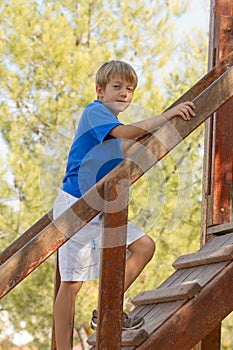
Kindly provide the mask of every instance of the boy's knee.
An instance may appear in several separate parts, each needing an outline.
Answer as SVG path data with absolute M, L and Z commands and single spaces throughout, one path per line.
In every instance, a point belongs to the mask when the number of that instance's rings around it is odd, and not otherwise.
M 145 257 L 147 261 L 150 261 L 155 253 L 156 247 L 155 243 L 151 237 L 147 235 L 145 235 L 140 238 L 129 247 L 129 249 L 131 252 L 132 253 L 136 252 Z
M 148 236 L 146 236 L 147 241 L 146 244 L 147 258 L 148 256 L 149 260 L 151 260 L 154 254 L 156 249 L 156 245 L 152 238 Z
M 75 282 L 71 281 L 64 282 L 64 280 L 61 284 L 60 289 L 62 289 L 65 294 L 71 296 L 72 294 L 75 298 L 76 295 L 79 291 L 81 287 L 83 282 L 79 281 Z

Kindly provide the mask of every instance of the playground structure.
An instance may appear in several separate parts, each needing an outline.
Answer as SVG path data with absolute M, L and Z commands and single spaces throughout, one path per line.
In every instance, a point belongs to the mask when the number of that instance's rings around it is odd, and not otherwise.
M 53 222 L 51 210 L 6 249 L 0 256 L 0 298 L 4 296 L 50 256 L 67 240 L 102 210 L 104 211 L 104 227 L 117 228 L 117 233 L 114 237 L 114 248 L 108 244 L 108 231 L 103 229 L 104 245 L 101 261 L 102 265 L 99 292 L 99 322 L 101 326 L 88 340 L 95 350 L 116 350 L 120 349 L 129 350 L 137 349 L 180 350 L 221 350 L 221 322 L 233 309 L 233 295 L 231 288 L 233 281 L 233 231 L 232 208 L 233 138 L 233 0 L 212 0 L 211 6 L 209 59 L 209 73 L 198 82 L 174 104 L 193 99 L 196 106 L 196 117 L 186 123 L 178 117 L 163 126 L 155 135 L 146 135 L 138 146 L 132 150 L 128 157 L 72 206 L 73 216 L 69 210 Z M 201 236 L 202 247 L 199 252 L 180 257 L 173 265 L 177 271 L 155 290 L 139 293 L 133 300 L 135 307 L 131 314 L 144 316 L 146 322 L 141 329 L 122 333 L 121 328 L 125 258 L 125 235 L 124 226 L 127 221 L 128 188 L 178 144 L 206 120 L 206 125 L 203 188 L 203 201 Z M 56 273 L 55 295 L 60 282 L 58 272 Z M 53 333 L 52 350 L 56 349 Z M 105 268 L 111 260 L 111 271 Z M 112 321 L 111 325 L 107 322 L 110 317 Z M 99 204 L 90 206 L 88 203 Z M 103 199 L 101 203 L 99 193 Z

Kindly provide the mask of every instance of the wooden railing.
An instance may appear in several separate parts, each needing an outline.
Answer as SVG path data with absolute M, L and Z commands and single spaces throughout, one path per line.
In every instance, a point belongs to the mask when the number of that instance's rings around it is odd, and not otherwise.
M 115 216 L 118 224 L 113 220 L 113 216 L 108 213 L 108 202 L 111 198 L 111 193 L 115 192 L 114 186 L 122 186 L 122 181 L 129 186 L 137 180 L 201 124 L 221 106 L 233 96 L 233 53 L 212 70 L 170 107 L 183 101 L 192 100 L 196 106 L 196 116 L 187 122 L 176 116 L 153 134 L 148 134 L 142 138 L 128 150 L 129 156 L 101 180 L 82 197 L 74 203 L 72 207 L 55 220 L 52 219 L 52 210 L 37 222 L 5 250 L 0 255 L 0 299 L 4 296 L 21 281 L 41 264 L 78 231 L 101 211 L 105 211 L 104 222 L 111 226 L 112 221 L 115 228 L 118 225 L 124 227 L 121 222 L 127 220 L 126 209 L 119 211 L 121 216 Z M 125 261 L 123 253 L 125 242 L 118 244 L 119 259 L 117 269 L 121 282 L 115 291 L 123 299 L 123 274 Z M 106 278 L 100 278 L 100 301 L 102 310 L 106 309 L 106 301 L 111 295 L 110 291 L 101 300 L 101 293 L 106 290 Z M 109 252 L 103 248 L 102 253 L 102 261 L 109 260 Z M 103 332 L 104 327 L 97 332 L 97 339 L 103 339 L 99 332 Z M 113 309 L 108 311 L 108 317 L 113 320 Z M 116 306 L 121 316 L 119 299 Z M 105 339 L 112 338 L 112 332 L 108 337 L 105 330 Z M 104 322 L 104 314 L 102 313 L 99 318 Z M 108 278 L 108 284 L 114 283 L 114 281 Z M 108 186 L 108 191 L 103 189 Z M 124 235 L 124 230 L 120 233 Z

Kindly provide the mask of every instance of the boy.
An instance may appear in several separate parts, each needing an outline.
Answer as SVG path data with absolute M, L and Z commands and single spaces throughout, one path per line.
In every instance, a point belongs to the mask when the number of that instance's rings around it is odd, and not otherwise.
M 131 102 L 138 82 L 136 73 L 130 65 L 123 61 L 113 60 L 103 64 L 99 69 L 96 75 L 96 87 L 97 99 L 86 107 L 83 113 L 69 154 L 67 166 L 62 188 L 54 205 L 54 218 L 56 218 L 117 165 L 123 160 L 122 147 L 122 139 L 129 140 L 134 140 L 151 131 L 155 130 L 175 116 L 179 116 L 185 120 L 188 120 L 195 115 L 194 111 L 195 105 L 191 102 L 182 103 L 158 116 L 135 123 L 124 125 L 118 120 L 119 113 L 125 110 Z M 55 329 L 57 350 L 71 350 L 71 343 L 74 313 L 76 296 L 82 285 L 83 281 L 97 279 L 99 272 L 99 265 L 100 241 L 102 226 L 100 214 L 82 229 L 59 249 L 59 268 L 61 276 L 61 283 L 55 303 L 54 312 Z M 127 232 L 127 256 L 125 276 L 125 291 L 130 286 L 154 255 L 155 245 L 152 239 L 133 224 L 128 223 Z M 136 329 L 142 325 L 143 319 L 138 317 L 130 318 L 124 313 L 123 324 L 123 329 Z M 94 310 L 91 324 L 93 329 L 97 327 L 98 315 Z

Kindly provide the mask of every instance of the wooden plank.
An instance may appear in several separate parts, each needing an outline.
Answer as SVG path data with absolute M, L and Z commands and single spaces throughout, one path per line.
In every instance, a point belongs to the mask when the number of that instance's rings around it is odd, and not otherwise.
M 225 262 L 215 263 L 217 264 L 204 265 L 200 266 L 200 272 L 196 280 L 199 285 L 203 288 L 206 285 L 222 271 L 229 263 L 228 261 L 223 261 Z
M 222 246 L 230 244 L 233 242 L 233 234 L 229 233 L 225 233 L 227 234 L 221 235 L 212 236 L 210 240 L 201 248 L 201 251 L 210 250 L 216 250 Z
M 224 261 L 229 261 L 233 259 L 233 244 L 230 245 L 221 247 L 218 250 L 202 251 L 195 253 L 184 255 L 180 257 L 173 263 L 173 267 L 177 269 L 182 268 L 200 266 L 200 265 L 211 264 Z
M 189 282 L 195 281 L 197 283 L 202 287 L 203 287 L 208 283 L 219 273 L 227 266 L 229 262 L 225 261 L 226 262 L 215 263 L 217 264 L 202 265 L 197 267 L 193 267 L 182 269 L 180 269 L 185 272 L 183 272 L 182 276 L 179 280 L 180 283 Z M 178 273 L 180 270 L 177 270 Z
M 233 234 L 225 234 L 227 235 L 223 235 L 227 238 L 224 244 L 221 246 L 226 245 L 228 245 L 233 244 Z
M 175 302 L 170 302 L 162 303 L 151 305 L 138 305 L 131 313 L 132 316 L 143 316 L 145 320 L 143 327 L 148 333 L 149 337 L 157 330 L 174 314 L 186 304 L 187 300 L 179 300 Z M 182 274 L 178 277 L 182 277 L 182 282 L 190 282 L 194 279 L 200 286 L 204 287 L 211 281 L 220 273 L 224 270 L 229 263 L 227 262 L 224 262 L 213 265 L 206 265 L 194 268 L 184 269 Z M 168 277 L 167 283 L 170 279 Z M 197 294 L 196 298 L 200 294 Z M 185 275 L 185 270 L 186 272 L 186 278 Z M 178 269 L 177 273 L 180 271 Z M 176 275 L 176 272 L 173 274 Z
M 136 330 L 124 332 L 122 336 L 122 346 L 138 346 L 142 344 L 148 337 L 148 333 L 143 329 L 139 329 L 141 330 Z M 115 350 L 115 348 L 113 349 Z M 138 333 L 135 333 L 136 332 Z
M 197 267 L 193 267 L 181 269 L 181 270 L 185 272 L 182 274 L 182 278 L 178 279 L 180 280 L 176 282 L 177 284 L 180 283 L 197 282 L 196 283 L 200 284 L 199 281 L 199 277 L 203 272 L 204 266 L 199 266 Z M 179 271 L 178 269 L 177 272 Z M 172 285 L 173 287 L 173 284 Z
M 194 282 L 189 282 L 185 283 L 184 281 L 184 283 L 170 287 L 166 288 L 161 288 L 156 290 L 152 290 L 141 292 L 134 298 L 132 299 L 132 303 L 135 305 L 152 304 L 185 299 L 190 299 L 194 296 L 201 290 L 201 286 L 198 283 Z
M 177 270 L 156 288 L 168 288 L 174 285 L 176 285 L 187 281 L 191 281 L 195 280 L 196 282 L 200 283 L 199 279 L 199 275 L 203 276 L 204 272 L 204 266 L 201 266 L 197 268 L 185 268 Z M 224 245 L 229 245 L 227 244 L 233 243 L 233 235 L 231 234 L 225 234 L 227 235 L 215 237 L 204 246 L 202 247 L 201 251 L 212 250 L 216 250 Z M 219 270 L 218 266 L 220 266 L 220 269 L 226 265 L 222 263 L 218 263 L 213 269 L 217 271 L 218 274 Z M 206 273 L 210 275 L 210 279 L 213 278 L 212 271 L 212 267 L 208 267 L 208 272 Z M 203 286 L 203 279 L 201 279 L 202 283 L 201 286 Z
M 138 346 L 144 342 L 148 337 L 148 336 L 147 332 L 143 329 L 137 329 L 139 330 L 128 331 L 124 331 L 122 334 L 122 346 Z M 96 333 L 94 333 L 87 339 L 87 343 L 90 345 L 95 345 L 96 341 Z M 105 349 L 107 350 L 112 349 L 116 350 L 116 344 L 114 343 L 112 343 L 107 347 L 101 348 L 102 350 Z M 114 348 L 113 349 L 113 344 L 114 344 Z M 96 349 L 97 350 L 97 346 Z
M 207 230 L 207 234 L 212 235 L 219 235 L 229 233 L 233 233 L 233 222 L 228 222 L 228 223 L 212 226 L 208 227 Z
M 181 269 L 174 271 L 172 275 L 167 278 L 168 279 L 164 281 L 156 288 L 167 288 L 173 286 L 171 285 L 176 285 L 182 283 L 188 274 L 187 269 Z
M 157 311 L 157 306 L 159 305 L 155 304 L 157 305 L 141 305 L 137 306 L 130 312 L 130 316 L 133 317 L 135 316 L 140 317 L 144 317 L 145 320 L 145 315 L 147 318 L 147 316 L 150 312 L 156 308 L 156 313 Z M 145 328 L 145 322 L 143 325 L 143 328 Z M 148 329 L 147 330 L 148 332 Z
M 182 271 L 183 271 L 180 280 L 174 283 L 180 282 L 178 283 L 190 282 L 194 281 L 200 285 L 202 287 L 203 287 L 208 283 L 219 273 L 227 266 L 229 262 L 225 260 L 225 262 L 216 263 L 216 264 L 203 265 L 196 267 L 187 268 L 185 269 L 177 270 L 177 272 Z M 169 282 L 171 278 L 168 278 L 167 282 Z M 173 286 L 173 283 L 169 283 L 169 285 Z
M 147 333 L 148 334 L 148 338 L 158 329 L 172 317 L 177 311 L 181 309 L 184 304 L 185 306 L 186 300 L 177 300 L 175 301 L 174 301 L 153 305 L 139 306 L 138 305 L 134 311 L 137 311 L 136 314 L 144 317 L 144 321 L 143 328 Z M 123 335 L 122 341 L 124 341 L 124 337 L 127 336 L 127 332 L 124 332 Z M 143 312 L 139 312 L 136 310 L 140 310 L 140 307 Z M 124 345 L 124 342 L 122 342 L 122 345 Z M 131 313 L 132 315 L 135 313 Z
M 14 241 L 3 251 L 0 254 L 0 265 L 1 265 L 12 256 L 25 245 L 41 231 L 48 225 L 51 223 L 52 219 L 52 210 L 51 210 L 42 217 L 33 225 Z
M 14 287 L 29 274 L 33 271 L 42 263 L 65 242 L 71 237 L 98 213 L 98 211 L 88 205 L 84 198 L 82 198 L 75 203 L 75 212 L 72 207 L 55 220 L 44 229 L 36 235 L 25 245 L 3 264 L 0 267 L 3 274 L 0 275 L 0 298 L 2 297 Z
M 134 183 L 138 179 L 168 153 L 172 149 L 194 130 L 233 95 L 233 69 L 225 67 L 227 69 L 224 74 L 199 95 L 194 100 L 196 107 L 196 117 L 187 122 L 178 117 L 173 118 L 162 127 L 142 145 L 132 152 L 128 158 L 123 161 L 107 175 L 102 179 L 81 198 L 68 210 L 46 227 L 41 232 L 31 239 L 27 245 L 26 245 L 11 258 L 0 267 L 0 297 L 2 297 L 13 288 L 24 278 L 35 269 L 97 214 L 103 207 L 103 188 L 104 182 L 108 179 L 120 180 L 123 176 L 125 169 L 129 166 L 131 175 L 130 184 Z M 233 54 L 231 60 L 233 59 Z
M 138 338 L 145 337 L 144 342 L 152 332 L 167 320 L 187 301 L 181 300 L 178 301 L 165 303 L 156 305 L 156 308 L 154 308 L 150 305 L 143 307 L 143 312 L 136 312 L 136 315 L 140 316 L 144 316 L 145 322 L 141 329 L 132 331 L 124 331 L 122 334 L 122 347 L 129 346 L 136 346 L 135 339 L 138 335 L 133 333 L 143 331 L 142 335 Z M 137 309 L 142 308 L 140 305 Z M 134 313 L 130 313 L 130 315 L 134 315 Z
M 210 249 L 204 249 L 207 247 L 203 247 L 201 250 L 203 251 L 206 250 L 210 250 L 219 248 L 225 246 L 233 244 L 233 234 L 231 233 L 226 234 L 222 235 L 218 235 L 214 237 L 213 244 L 215 241 L 215 245 L 210 245 Z
M 190 349 L 197 344 L 199 340 L 203 338 L 213 330 L 233 309 L 233 294 L 231 288 L 229 288 L 233 283 L 233 263 L 230 263 L 225 269 L 202 290 L 197 296 L 186 303 L 156 331 L 152 333 L 144 343 L 137 348 L 139 350 L 164 349 L 162 350 L 185 350 Z
M 97 337 L 96 346 L 97 350 L 110 349 L 113 343 L 115 350 L 121 350 L 122 321 L 123 311 L 123 304 L 125 273 L 126 251 L 126 240 L 127 228 L 128 206 L 129 180 L 129 173 L 127 172 L 122 180 L 117 182 L 110 180 L 105 182 L 104 191 L 104 208 L 103 229 L 100 268 L 99 301 L 98 306 L 98 324 L 96 333 Z M 140 338 L 140 333 L 136 339 Z

